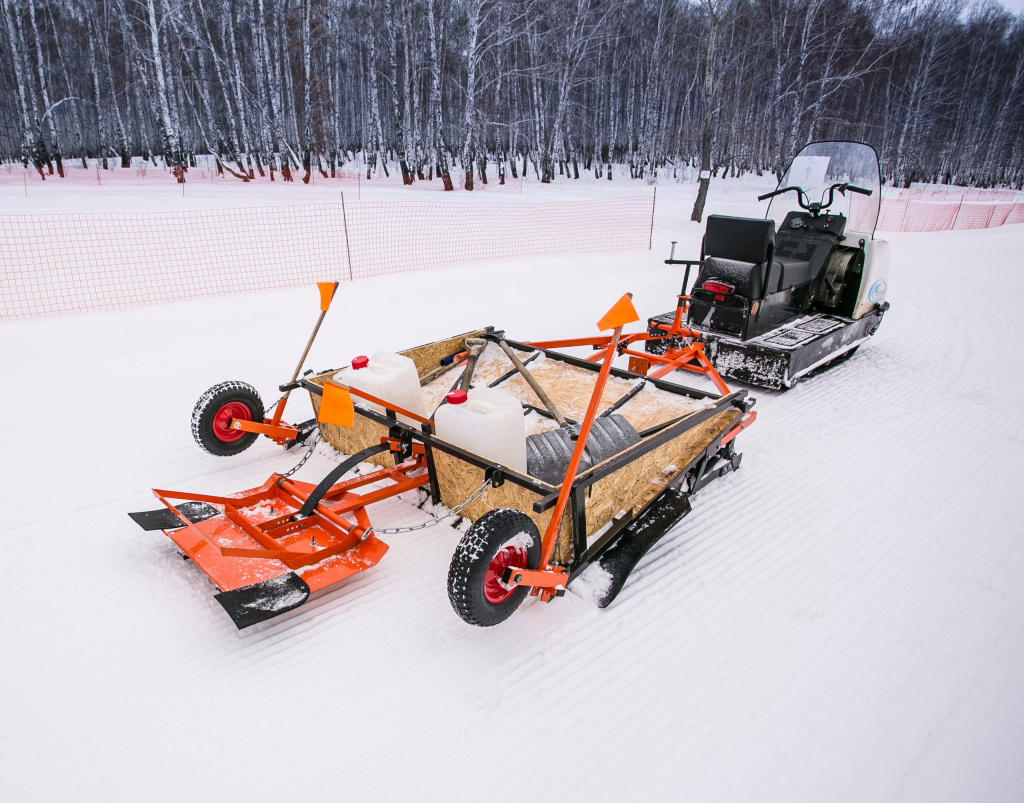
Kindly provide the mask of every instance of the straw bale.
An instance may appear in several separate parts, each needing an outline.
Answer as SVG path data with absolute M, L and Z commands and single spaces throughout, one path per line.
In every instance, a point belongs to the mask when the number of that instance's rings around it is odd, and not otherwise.
M 714 403 L 715 399 L 697 399 L 657 388 L 649 383 L 638 393 L 616 412 L 624 417 L 639 431 L 688 415 Z
M 428 416 L 432 416 L 436 411 L 453 385 L 461 374 L 462 366 L 453 366 L 421 387 L 421 393 Z
M 497 344 L 489 342 L 479 357 L 474 372 L 474 386 L 488 385 L 515 368 L 504 352 Z M 514 349 L 523 362 L 531 356 L 533 352 Z M 526 367 L 530 369 L 532 363 Z
M 489 342 L 487 346 L 481 354 L 474 370 L 474 387 L 486 386 L 514 367 L 498 346 Z M 427 413 L 433 413 L 441 404 L 445 396 L 462 374 L 465 363 L 453 366 L 421 387 Z M 528 356 L 528 352 L 520 352 L 524 358 Z
M 533 504 L 541 497 L 531 491 L 507 481 L 498 488 L 490 487 L 477 499 L 462 510 L 461 515 L 471 521 L 475 521 L 490 510 L 505 507 L 519 509 L 534 521 L 542 535 L 551 519 L 552 510 L 539 514 L 533 512 Z M 484 471 L 449 454 L 434 450 L 434 460 L 442 502 L 445 506 L 452 508 L 462 503 L 478 489 L 484 480 Z M 559 540 L 571 537 L 570 513 L 567 509 L 563 517 Z M 550 486 L 552 493 L 556 488 Z
M 588 535 L 593 535 L 612 519 L 620 510 L 631 509 L 637 512 L 685 468 L 687 464 L 742 415 L 738 409 L 729 408 L 633 461 L 591 486 L 586 499 Z M 639 444 L 631 450 L 641 450 L 644 444 Z
M 558 423 L 553 419 L 541 415 L 535 411 L 531 410 L 524 418 L 527 437 L 536 434 L 555 430 L 559 428 Z
M 597 380 L 598 373 L 550 358 L 543 354 L 526 366 L 562 413 L 569 418 L 580 420 L 584 417 Z M 513 369 L 512 363 L 497 345 L 489 344 L 478 360 L 473 384 L 477 386 L 489 384 Z M 517 373 L 496 387 L 502 391 L 518 399 L 522 403 L 543 408 L 541 401 L 523 377 Z M 628 380 L 610 376 L 603 391 L 601 404 L 603 408 L 609 406 L 630 390 L 637 380 Z M 525 360 L 531 352 L 516 351 Z
M 565 416 L 579 421 L 584 417 L 597 380 L 597 372 L 577 367 L 542 355 L 526 366 Z M 647 383 L 641 391 L 618 410 L 638 431 L 693 413 L 713 402 L 666 391 Z M 478 360 L 474 376 L 474 385 L 489 384 L 513 369 L 512 363 L 496 344 L 489 344 Z M 497 387 L 523 403 L 539 407 L 544 406 L 527 382 L 516 373 Z M 605 409 L 618 400 L 641 380 L 609 376 L 602 398 L 600 409 Z M 524 360 L 533 352 L 516 351 Z M 450 377 L 446 385 L 450 387 L 454 377 Z M 538 427 L 537 432 L 553 427 Z
M 480 337 L 487 331 L 482 329 L 467 333 L 402 351 L 398 353 L 413 360 L 416 366 L 418 375 L 422 378 L 440 366 L 440 360 L 466 348 L 465 339 L 472 337 Z
M 731 407 L 631 462 L 596 483 L 586 492 L 586 523 L 588 537 L 592 536 L 609 522 L 620 510 L 631 509 L 637 512 L 685 468 L 687 464 L 742 414 Z M 435 450 L 435 462 L 442 501 L 449 508 L 464 502 L 483 482 L 484 471 L 455 457 Z M 488 488 L 486 492 L 462 511 L 463 516 L 474 522 L 487 511 L 500 507 L 512 507 L 523 511 L 535 522 L 542 533 L 550 520 L 551 511 L 535 515 L 531 505 L 541 497 L 513 483 L 507 482 L 499 488 Z M 572 556 L 572 537 L 569 510 L 564 514 L 554 558 L 559 562 L 568 563 Z M 644 448 L 642 442 L 632 448 L 638 452 Z M 550 486 L 553 493 L 560 486 Z

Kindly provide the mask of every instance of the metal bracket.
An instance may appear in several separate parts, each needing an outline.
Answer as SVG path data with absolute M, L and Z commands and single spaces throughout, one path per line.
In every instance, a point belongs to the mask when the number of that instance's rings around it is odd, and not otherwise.
M 284 445 L 286 450 L 290 449 L 305 442 L 311 434 L 317 431 L 318 427 L 318 421 L 314 418 L 296 425 L 298 432 L 294 438 L 285 441 Z
M 505 482 L 505 477 L 503 469 L 498 466 L 493 466 L 485 469 L 484 478 L 485 482 L 489 482 L 493 488 L 501 487 Z
M 531 570 L 513 567 L 507 567 L 502 576 L 502 582 L 508 585 L 526 586 L 552 592 L 556 596 L 562 596 L 570 578 L 568 574 L 562 571 L 547 570 Z
M 397 426 L 393 426 L 389 428 L 388 439 L 389 444 L 388 448 L 395 456 L 396 465 L 409 459 L 413 453 L 413 442 L 411 434 L 406 430 Z

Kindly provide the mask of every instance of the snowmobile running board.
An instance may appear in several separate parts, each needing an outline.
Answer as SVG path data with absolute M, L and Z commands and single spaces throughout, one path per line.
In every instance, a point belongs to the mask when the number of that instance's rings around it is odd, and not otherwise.
M 379 563 L 389 546 L 375 537 L 365 506 L 425 485 L 429 482 L 422 445 L 411 444 L 412 456 L 398 465 L 337 482 L 339 478 L 373 454 L 390 451 L 400 453 L 407 447 L 391 438 L 378 446 L 365 449 L 342 462 L 316 486 L 274 474 L 262 486 L 224 497 L 155 489 L 153 493 L 166 508 L 128 515 L 146 530 L 160 529 L 221 589 L 216 598 L 240 630 L 302 606 L 314 593 L 334 586 L 347 578 Z M 383 480 L 391 480 L 393 485 L 359 494 L 353 491 Z M 176 508 L 170 501 L 184 502 Z
M 802 377 L 814 370 L 853 351 L 876 331 L 888 306 L 883 305 L 857 320 L 826 314 L 811 314 L 773 330 L 759 337 L 746 341 L 725 335 L 701 332 L 700 337 L 707 345 L 707 351 L 720 375 L 746 384 L 773 390 L 781 390 L 792 386 Z M 675 313 L 671 312 L 648 319 L 649 332 L 664 331 L 665 326 L 672 324 Z M 674 345 L 666 340 L 663 346 L 658 340 L 649 340 L 646 347 L 653 353 Z

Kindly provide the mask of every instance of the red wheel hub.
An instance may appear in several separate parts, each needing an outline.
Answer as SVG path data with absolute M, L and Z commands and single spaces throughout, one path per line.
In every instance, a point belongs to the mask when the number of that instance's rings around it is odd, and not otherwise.
M 507 567 L 523 568 L 527 567 L 528 554 L 526 546 L 519 544 L 506 544 L 498 552 L 492 560 L 487 569 L 484 579 L 484 594 L 487 601 L 493 604 L 499 604 L 510 598 L 518 586 L 504 584 L 501 579 Z
M 247 433 L 241 430 L 231 429 L 231 419 L 252 420 L 251 413 L 247 405 L 241 402 L 233 401 L 225 404 L 213 415 L 212 426 L 213 433 L 218 440 L 229 443 L 237 441 L 244 437 Z

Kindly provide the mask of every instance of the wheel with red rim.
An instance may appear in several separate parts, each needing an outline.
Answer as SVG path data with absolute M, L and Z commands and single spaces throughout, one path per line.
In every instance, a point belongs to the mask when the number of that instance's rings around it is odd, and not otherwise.
M 465 622 L 479 626 L 492 626 L 504 621 L 516 610 L 528 594 L 528 588 L 506 584 L 502 579 L 509 568 L 537 569 L 541 555 L 541 539 L 536 525 L 524 512 L 509 508 L 501 508 L 487 512 L 475 522 L 459 543 L 451 563 L 448 578 L 448 595 L 454 610 Z
M 250 447 L 258 435 L 232 428 L 232 420 L 264 421 L 264 405 L 257 391 L 247 383 L 236 381 L 220 383 L 206 391 L 197 402 L 192 415 L 192 432 L 196 441 L 205 451 L 218 456 L 228 456 L 237 454 Z

